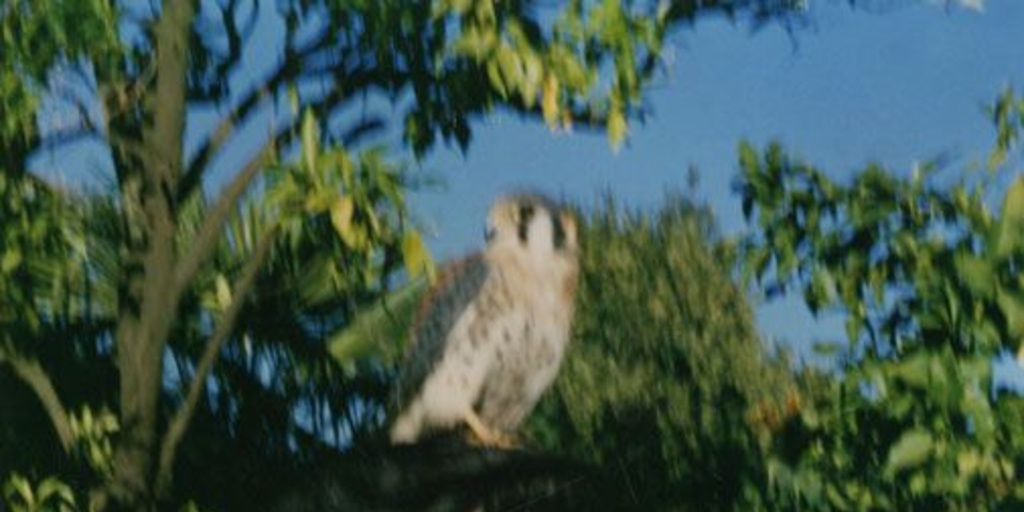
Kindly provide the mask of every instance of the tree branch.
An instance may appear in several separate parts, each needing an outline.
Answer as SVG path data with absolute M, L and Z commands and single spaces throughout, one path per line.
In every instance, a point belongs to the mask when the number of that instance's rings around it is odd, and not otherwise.
M 236 203 L 265 164 L 268 156 L 275 153 L 276 149 L 290 144 L 295 135 L 296 128 L 301 119 L 297 118 L 279 127 L 274 137 L 267 141 L 263 148 L 246 163 L 232 180 L 222 191 L 208 212 L 198 230 L 190 251 L 183 256 L 179 262 L 171 292 L 173 297 L 179 297 L 191 283 L 203 262 L 209 258 L 215 248 L 223 225 L 232 212 Z M 316 116 L 326 116 L 358 91 L 362 90 L 376 78 L 374 73 L 362 70 L 350 76 L 349 83 L 355 86 L 348 90 L 335 89 L 325 97 L 308 106 Z
M 327 33 L 325 32 L 307 47 L 299 50 L 293 55 L 286 55 L 281 65 L 234 107 L 228 114 L 223 117 L 217 126 L 205 140 L 189 163 L 179 188 L 178 195 L 179 199 L 186 197 L 194 191 L 208 164 L 220 150 L 239 125 L 245 123 L 255 109 L 278 90 L 282 85 L 303 75 L 316 74 L 323 71 L 309 70 L 300 60 L 312 55 L 328 41 Z
M 156 480 L 157 496 L 165 496 L 170 489 L 177 449 L 192 419 L 208 378 L 224 345 L 228 340 L 247 297 L 253 286 L 259 270 L 268 255 L 276 237 L 276 229 L 271 228 L 261 239 L 250 258 L 243 266 L 237 281 L 232 289 L 232 301 L 222 314 L 214 331 L 206 343 L 204 351 L 198 363 L 183 403 L 171 420 L 161 445 Z
M 190 250 L 180 259 L 170 293 L 178 298 L 190 284 L 201 266 L 212 255 L 224 223 L 233 211 L 237 201 L 245 191 L 266 162 L 267 157 L 274 153 L 277 137 L 267 143 L 260 151 L 249 160 L 221 193 L 206 215 L 198 230 Z
M 74 439 L 69 416 L 57 393 L 52 381 L 49 376 L 36 359 L 23 356 L 6 350 L 0 357 L 0 361 L 7 361 L 12 367 L 16 375 L 20 378 L 30 387 L 42 404 L 55 430 L 64 452 L 69 454 L 73 447 Z
M 219 353 L 231 330 L 242 305 L 242 299 L 248 292 L 272 241 L 273 231 L 264 237 L 251 260 L 244 267 L 233 293 L 235 300 L 225 313 L 212 336 L 200 361 L 184 404 L 172 420 L 162 443 L 157 478 L 157 489 L 160 494 L 169 490 L 177 446 L 187 429 L 206 379 Z M 276 147 L 289 144 L 295 134 L 294 121 L 285 124 L 267 144 L 243 166 L 241 170 L 222 192 L 206 216 L 192 244 L 192 249 L 180 260 L 170 292 L 170 297 L 179 297 L 191 283 L 203 262 L 209 258 L 215 248 L 222 228 L 242 194 L 264 165 L 268 156 L 273 153 Z M 331 111 L 351 96 L 338 88 L 309 107 L 319 116 Z M 358 82 L 368 84 L 372 79 L 372 73 L 361 73 Z M 362 87 L 355 87 L 352 91 L 359 91 Z
M 196 81 L 188 94 L 189 100 L 197 102 L 211 101 L 216 102 L 222 100 L 229 90 L 227 84 L 231 70 L 238 69 L 242 57 L 243 47 L 248 41 L 255 28 L 259 12 L 258 0 L 251 10 L 248 19 L 244 21 L 241 29 L 236 18 L 239 6 L 239 0 L 228 0 L 226 4 L 216 6 L 220 11 L 218 25 L 206 27 L 204 22 L 218 23 L 202 17 L 196 25 L 201 28 L 193 33 L 194 44 L 211 55 L 211 60 L 218 60 L 207 65 L 212 67 L 212 77 L 205 69 L 200 73 L 203 77 Z M 222 40 L 227 47 L 224 53 L 217 50 L 218 44 Z
M 194 191 L 207 165 L 219 151 L 230 136 L 236 131 L 236 127 L 248 117 L 256 107 L 262 103 L 284 79 L 286 66 L 282 66 L 277 73 L 249 95 L 234 109 L 223 118 L 218 125 L 205 140 L 189 164 L 181 182 L 178 193 L 179 201 Z
M 155 55 L 153 85 L 138 90 L 138 94 L 115 87 L 103 92 L 106 123 L 112 133 L 141 143 L 144 152 L 135 159 L 122 150 L 115 151 L 122 214 L 127 230 L 122 244 L 124 256 L 118 290 L 118 320 L 114 336 L 116 362 L 119 375 L 119 400 L 121 431 L 113 448 L 112 476 L 104 480 L 97 492 L 97 501 L 118 510 L 151 510 L 152 478 L 157 444 L 164 355 L 181 297 L 167 292 L 173 288 L 176 265 L 177 204 L 173 196 L 182 172 L 184 131 L 186 126 L 186 94 L 189 71 L 190 39 L 197 7 L 196 2 L 163 0 L 159 17 L 153 22 L 151 55 Z
M 64 129 L 57 131 L 53 131 L 41 138 L 34 151 L 37 152 L 50 151 L 54 151 L 62 147 L 79 141 L 93 139 L 100 140 L 104 139 L 101 133 L 87 126 L 79 126 L 71 128 Z

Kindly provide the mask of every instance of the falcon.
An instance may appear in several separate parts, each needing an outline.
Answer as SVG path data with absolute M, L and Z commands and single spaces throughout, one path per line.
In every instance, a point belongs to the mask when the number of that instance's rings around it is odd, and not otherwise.
M 497 198 L 487 216 L 486 248 L 449 266 L 423 301 L 413 327 L 410 351 L 398 381 L 398 414 L 389 433 L 393 443 L 414 443 L 426 433 L 466 425 L 483 445 L 510 447 L 512 436 L 557 375 L 570 335 L 578 273 L 577 229 L 572 215 L 546 196 L 535 194 L 518 194 Z

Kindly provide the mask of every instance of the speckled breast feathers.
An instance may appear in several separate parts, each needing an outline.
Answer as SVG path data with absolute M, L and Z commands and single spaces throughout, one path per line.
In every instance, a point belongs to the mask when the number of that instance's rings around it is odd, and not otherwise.
M 390 431 L 393 442 L 415 442 L 425 430 L 451 428 L 465 421 L 478 436 L 513 434 L 554 379 L 568 344 L 577 276 L 577 234 L 574 219 L 548 199 L 534 194 L 500 197 L 491 208 L 487 219 L 487 249 L 453 264 L 443 274 L 424 302 L 412 333 L 412 346 L 400 379 L 398 416 Z

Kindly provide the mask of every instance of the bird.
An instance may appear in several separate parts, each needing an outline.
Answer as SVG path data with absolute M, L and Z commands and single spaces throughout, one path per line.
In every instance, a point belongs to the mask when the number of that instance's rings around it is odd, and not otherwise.
M 398 412 L 389 432 L 392 444 L 413 444 L 427 434 L 466 426 L 482 446 L 511 448 L 516 431 L 555 379 L 569 342 L 579 270 L 577 225 L 571 212 L 548 197 L 538 193 L 517 193 L 498 197 L 488 210 L 485 234 L 485 248 L 446 267 L 422 302 L 410 333 L 411 344 L 398 378 Z

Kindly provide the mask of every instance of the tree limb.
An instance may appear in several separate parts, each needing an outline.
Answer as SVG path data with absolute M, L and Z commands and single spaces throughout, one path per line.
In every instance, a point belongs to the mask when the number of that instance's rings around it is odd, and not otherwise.
M 184 404 L 172 420 L 162 443 L 157 476 L 157 494 L 168 491 L 171 480 L 176 449 L 187 428 L 199 399 L 202 389 L 223 344 L 229 335 L 242 305 L 242 298 L 247 295 L 258 271 L 269 250 L 273 236 L 273 231 L 262 239 L 253 256 L 244 267 L 233 292 L 235 300 L 225 313 L 208 343 L 198 366 Z M 278 146 L 289 144 L 294 137 L 294 121 L 280 128 L 275 136 L 255 155 L 250 159 L 222 192 L 206 216 L 192 244 L 192 249 L 179 261 L 170 295 L 178 298 L 190 284 L 202 264 L 212 254 L 224 223 L 228 219 L 238 200 Z M 330 94 L 309 106 L 318 116 L 331 111 L 351 96 L 336 88 Z M 356 81 L 367 85 L 372 79 L 372 73 L 360 73 Z M 358 91 L 360 86 L 351 90 Z
M 295 128 L 300 121 L 296 115 L 297 119 L 291 120 L 278 128 L 275 136 L 269 139 L 261 150 L 248 161 L 222 191 L 206 215 L 192 244 L 191 250 L 180 259 L 171 291 L 172 297 L 179 297 L 191 283 L 199 268 L 210 256 L 215 248 L 223 225 L 230 215 L 239 199 L 266 163 L 268 157 L 274 154 L 278 148 L 289 145 L 295 137 Z M 307 106 L 315 115 L 323 117 L 327 115 L 357 92 L 362 90 L 377 77 L 371 70 L 359 70 L 351 75 L 347 83 L 355 86 L 344 90 L 336 88 L 323 98 Z
M 221 193 L 206 215 L 198 230 L 190 250 L 180 260 L 170 292 L 174 297 L 179 297 L 190 284 L 201 266 L 212 255 L 224 224 L 234 209 L 236 203 L 265 164 L 267 157 L 273 154 L 277 138 L 267 143 L 262 149 L 247 162 Z
M 57 393 L 52 381 L 49 376 L 36 359 L 23 356 L 12 351 L 5 351 L 0 357 L 0 362 L 5 361 L 11 365 L 16 375 L 20 378 L 30 387 L 42 404 L 55 430 L 64 452 L 69 454 L 73 447 L 74 439 L 69 416 Z
M 216 27 L 205 27 L 194 32 L 193 37 L 200 48 L 220 60 L 211 64 L 213 76 L 206 76 L 196 81 L 189 93 L 189 101 L 219 101 L 227 94 L 228 89 L 225 85 L 229 78 L 230 71 L 238 68 L 242 57 L 242 49 L 253 32 L 258 18 L 258 5 L 254 6 L 241 29 L 236 19 L 240 0 L 228 0 L 226 4 L 218 5 L 220 22 Z M 221 55 L 216 48 L 218 44 L 207 40 L 206 36 L 216 41 L 218 37 L 227 44 L 226 54 Z M 200 22 L 216 22 L 202 18 Z
M 97 131 L 86 126 L 78 126 L 51 132 L 42 137 L 34 150 L 36 152 L 49 151 L 53 151 L 70 144 L 80 141 L 92 139 L 99 140 L 103 140 L 102 135 Z
M 165 496 L 170 489 L 177 449 L 192 419 L 208 378 L 224 345 L 228 340 L 247 297 L 253 286 L 259 270 L 268 255 L 276 237 L 276 230 L 272 228 L 259 242 L 253 253 L 242 268 L 237 281 L 232 289 L 232 301 L 222 314 L 201 355 L 184 401 L 171 420 L 161 444 L 156 480 L 157 496 Z
M 186 197 L 193 192 L 206 168 L 209 163 L 239 126 L 245 123 L 250 116 L 264 101 L 278 91 L 282 85 L 303 75 L 316 74 L 323 71 L 310 71 L 300 60 L 314 54 L 328 41 L 327 32 L 325 32 L 308 46 L 291 55 L 286 55 L 281 64 L 258 86 L 254 88 L 222 119 L 198 149 L 195 155 L 188 164 L 178 192 L 179 199 Z
M 197 6 L 195 2 L 163 0 L 159 17 L 152 24 L 152 55 L 156 55 L 152 85 L 134 91 L 100 85 L 106 110 L 105 123 L 111 133 L 140 142 L 144 151 L 137 158 L 120 149 L 114 151 L 122 214 L 127 229 L 123 244 L 123 276 L 118 283 L 118 319 L 114 337 L 116 362 L 119 375 L 119 401 L 121 430 L 113 449 L 112 475 L 96 490 L 97 502 L 116 510 L 151 510 L 152 480 L 158 438 L 164 355 L 181 297 L 167 292 L 173 288 L 176 265 L 177 206 L 173 195 L 182 172 L 190 41 Z
M 274 75 L 258 88 L 253 91 L 234 109 L 222 118 L 220 122 L 199 148 L 189 164 L 181 182 L 178 193 L 179 201 L 193 192 L 207 166 L 219 151 L 230 136 L 235 132 L 238 125 L 246 120 L 253 110 L 265 100 L 284 79 L 286 66 L 282 66 Z

